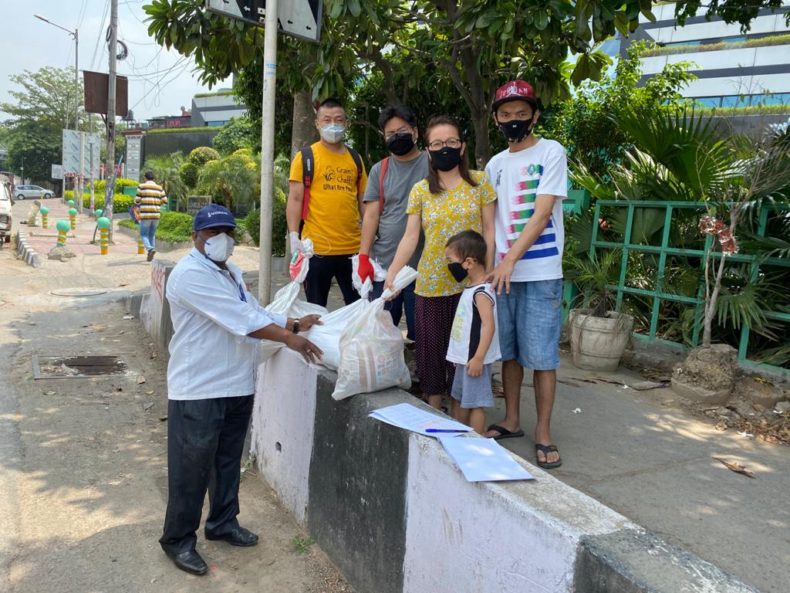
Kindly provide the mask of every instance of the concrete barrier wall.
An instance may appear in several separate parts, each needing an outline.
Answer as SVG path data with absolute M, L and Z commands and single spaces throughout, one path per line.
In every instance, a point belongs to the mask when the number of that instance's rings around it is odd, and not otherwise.
M 253 419 L 253 446 L 262 476 L 359 593 L 555 593 L 678 593 L 742 593 L 755 591 L 702 559 L 668 545 L 612 510 L 520 459 L 537 480 L 526 482 L 468 483 L 436 440 L 404 431 L 369 418 L 371 410 L 401 402 L 425 405 L 400 389 L 358 396 L 338 402 L 331 398 L 336 375 L 307 366 L 298 355 L 285 349 L 260 366 Z
M 148 333 L 152 338 L 161 353 L 167 354 L 170 340 L 173 334 L 173 327 L 170 315 L 170 307 L 165 295 L 167 280 L 175 264 L 167 260 L 155 259 L 151 263 L 151 289 L 149 293 L 143 295 L 140 302 L 138 315 Z

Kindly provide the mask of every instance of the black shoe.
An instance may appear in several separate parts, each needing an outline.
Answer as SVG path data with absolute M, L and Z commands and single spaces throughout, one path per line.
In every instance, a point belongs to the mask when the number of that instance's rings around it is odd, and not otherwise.
M 178 568 L 186 572 L 196 575 L 205 575 L 208 571 L 208 566 L 199 554 L 193 549 L 179 553 L 173 553 L 165 551 L 166 555 L 171 559 Z
M 221 540 L 235 546 L 247 547 L 256 545 L 258 542 L 259 536 L 244 528 L 239 526 L 226 533 L 218 535 L 212 535 L 206 532 L 206 538 L 209 540 Z
M 153 249 L 152 249 L 148 251 L 147 256 L 147 260 L 148 262 L 152 261 L 155 255 L 156 251 Z

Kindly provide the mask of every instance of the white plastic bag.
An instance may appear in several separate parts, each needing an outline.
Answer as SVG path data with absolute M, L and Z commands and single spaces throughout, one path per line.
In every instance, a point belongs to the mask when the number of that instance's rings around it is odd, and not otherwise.
M 294 253 L 291 260 L 290 269 L 292 281 L 277 291 L 271 303 L 264 308 L 268 312 L 298 318 L 312 314 L 318 314 L 323 318 L 328 312 L 326 308 L 303 301 L 298 298 L 302 283 L 306 277 L 309 270 L 309 261 L 313 254 L 312 240 L 306 239 L 303 243 L 304 249 L 302 253 Z M 262 361 L 266 360 L 276 353 L 284 344 L 267 340 L 261 340 L 259 349 Z
M 323 351 L 320 361 L 322 365 L 332 370 L 337 370 L 340 364 L 340 338 L 344 330 L 363 310 L 369 304 L 365 298 L 331 312 L 321 318 L 322 324 L 313 326 L 306 335 L 308 339 Z
M 368 279 L 363 283 L 359 275 L 359 255 L 354 255 L 352 258 L 352 284 L 354 288 L 361 296 L 362 300 L 367 300 L 369 294 L 372 289 L 372 283 Z M 376 261 L 370 258 L 370 262 L 374 270 L 374 281 L 380 282 L 385 280 L 387 271 Z
M 398 274 L 393 283 L 393 291 L 385 291 L 381 297 L 371 302 L 361 301 L 361 309 L 343 331 L 339 339 L 340 362 L 338 369 L 338 378 L 332 397 L 336 400 L 341 400 L 356 394 L 372 392 L 396 386 L 406 389 L 410 387 L 411 381 L 409 370 L 405 363 L 403 338 L 400 330 L 393 325 L 390 313 L 384 309 L 386 300 L 395 291 L 401 290 L 415 280 L 418 272 L 406 266 Z

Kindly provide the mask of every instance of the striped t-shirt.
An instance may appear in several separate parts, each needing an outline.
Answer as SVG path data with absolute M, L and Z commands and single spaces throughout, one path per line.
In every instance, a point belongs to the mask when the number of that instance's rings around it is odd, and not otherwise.
M 551 195 L 556 197 L 550 220 L 541 234 L 517 264 L 511 277 L 512 281 L 530 281 L 549 280 L 562 278 L 562 257 L 564 242 L 564 234 L 562 201 L 567 195 L 568 178 L 566 153 L 562 145 L 553 140 L 539 139 L 534 146 L 516 152 L 504 151 L 493 157 L 486 167 L 487 174 L 497 194 L 497 201 L 495 225 L 496 231 L 496 263 L 501 260 L 519 237 L 533 213 L 537 195 Z
M 167 203 L 167 198 L 161 186 L 151 180 L 147 180 L 139 185 L 138 184 L 137 192 L 134 203 L 140 206 L 140 218 L 144 220 L 160 219 L 160 209 L 162 205 Z

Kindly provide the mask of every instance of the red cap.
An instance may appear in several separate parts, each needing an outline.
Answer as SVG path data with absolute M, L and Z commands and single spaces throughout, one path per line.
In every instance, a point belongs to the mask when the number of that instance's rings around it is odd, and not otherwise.
M 538 105 L 538 101 L 533 88 L 530 84 L 522 80 L 514 80 L 506 83 L 497 89 L 492 107 L 493 112 L 506 102 L 516 100 L 525 100 L 537 110 Z

